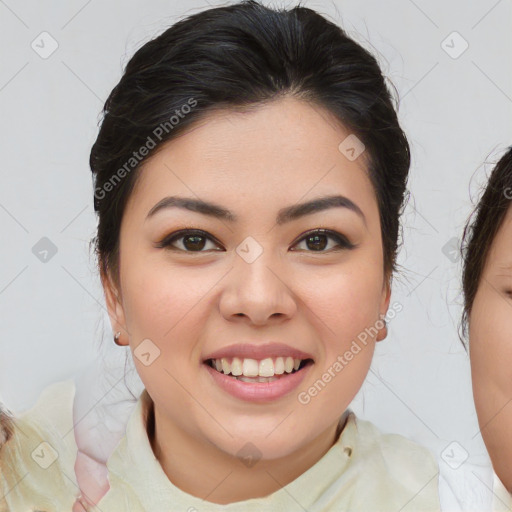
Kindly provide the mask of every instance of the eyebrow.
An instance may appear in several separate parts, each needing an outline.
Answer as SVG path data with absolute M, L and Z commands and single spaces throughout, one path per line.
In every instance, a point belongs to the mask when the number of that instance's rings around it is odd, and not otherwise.
M 314 213 L 337 207 L 347 208 L 360 216 L 366 226 L 366 219 L 364 214 L 358 205 L 345 196 L 339 195 L 321 197 L 317 199 L 283 208 L 279 211 L 275 222 L 280 225 Z M 237 222 L 238 218 L 233 212 L 213 203 L 203 201 L 198 199 L 175 196 L 169 196 L 164 198 L 152 207 L 147 215 L 146 220 L 152 217 L 158 212 L 168 208 L 179 208 L 199 213 L 230 222 Z

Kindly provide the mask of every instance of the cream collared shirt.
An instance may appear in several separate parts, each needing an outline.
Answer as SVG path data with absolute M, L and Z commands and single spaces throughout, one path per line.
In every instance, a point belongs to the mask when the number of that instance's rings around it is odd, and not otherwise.
M 103 512 L 131 511 L 199 512 L 260 512 L 265 510 L 279 512 L 349 512 L 433 512 L 440 511 L 438 488 L 438 466 L 429 451 L 399 435 L 381 433 L 372 423 L 358 418 L 350 411 L 345 426 L 337 441 L 320 460 L 292 482 L 268 496 L 222 505 L 208 502 L 182 491 L 168 479 L 154 455 L 147 435 L 145 419 L 146 401 L 144 392 L 139 399 L 129 419 L 125 435 L 118 444 L 108 460 L 110 488 L 94 509 Z M 78 491 L 74 470 L 77 447 L 74 439 L 72 411 L 75 388 L 74 381 L 70 380 L 51 385 L 43 392 L 35 406 L 16 419 L 17 429 L 14 437 L 4 445 L 0 453 L 0 511 L 23 512 L 35 511 L 54 512 L 70 511 Z

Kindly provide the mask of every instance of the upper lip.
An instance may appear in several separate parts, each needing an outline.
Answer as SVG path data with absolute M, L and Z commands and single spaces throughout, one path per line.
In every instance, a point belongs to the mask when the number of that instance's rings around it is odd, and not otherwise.
M 313 359 L 312 355 L 291 346 L 281 343 L 269 343 L 263 344 L 243 343 L 239 343 L 224 347 L 213 352 L 203 358 L 203 362 L 212 359 L 230 358 L 234 357 L 258 359 L 259 360 L 266 358 L 272 358 L 281 356 L 286 357 L 291 357 L 295 359 Z

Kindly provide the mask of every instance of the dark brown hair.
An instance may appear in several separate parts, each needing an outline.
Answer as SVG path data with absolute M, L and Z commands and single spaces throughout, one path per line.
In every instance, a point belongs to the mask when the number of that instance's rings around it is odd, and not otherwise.
M 289 10 L 273 10 L 253 0 L 247 0 L 231 6 L 208 9 L 181 20 L 138 49 L 126 66 L 123 76 L 111 92 L 104 106 L 101 128 L 90 153 L 90 164 L 94 179 L 94 207 L 99 219 L 97 236 L 93 239 L 102 275 L 110 275 L 119 286 L 119 232 L 124 209 L 144 162 L 168 141 L 178 136 L 208 113 L 221 109 L 247 110 L 287 95 L 322 106 L 360 139 L 365 146 L 369 173 L 378 201 L 382 235 L 385 273 L 391 276 L 395 268 L 400 226 L 399 219 L 403 209 L 410 162 L 409 144 L 399 124 L 390 93 L 375 57 L 352 39 L 339 27 L 311 9 L 299 6 Z
M 468 341 L 469 318 L 474 299 L 477 291 L 490 249 L 497 234 L 512 203 L 512 145 L 494 167 L 489 178 L 486 186 L 477 204 L 466 223 L 462 237 L 461 252 L 463 264 L 463 275 L 462 280 L 464 300 L 463 312 L 461 322 L 461 342 Z

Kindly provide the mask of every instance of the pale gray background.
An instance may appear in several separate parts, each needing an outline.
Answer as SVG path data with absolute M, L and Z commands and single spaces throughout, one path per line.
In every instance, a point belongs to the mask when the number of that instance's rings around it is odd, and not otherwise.
M 458 339 L 460 263 L 447 248 L 456 246 L 466 219 L 492 165 L 512 141 L 512 0 L 451 1 L 439 0 L 340 0 L 303 2 L 344 27 L 358 41 L 377 55 L 384 72 L 397 86 L 401 99 L 399 115 L 412 147 L 413 162 L 410 183 L 412 197 L 403 219 L 405 244 L 399 258 L 406 271 L 396 278 L 392 300 L 403 304 L 403 311 L 391 322 L 388 339 L 379 344 L 371 372 L 352 409 L 378 425 L 381 430 L 400 433 L 429 446 L 439 456 L 447 445 L 456 440 L 455 454 L 463 457 L 465 449 L 476 462 L 484 453 L 473 406 L 468 358 Z M 2 146 L 0 221 L 2 232 L 2 267 L 0 271 L 0 395 L 14 411 L 32 406 L 44 385 L 73 376 L 98 357 L 116 360 L 122 376 L 124 358 L 113 342 L 95 264 L 87 246 L 96 226 L 88 158 L 105 98 L 121 77 L 122 68 L 137 48 L 183 16 L 209 7 L 205 1 L 122 0 L 105 2 L 99 0 L 39 1 L 0 0 L 0 123 Z M 30 45 L 45 30 L 58 42 L 58 49 L 45 60 Z M 442 48 L 442 42 L 456 30 L 470 46 L 456 59 Z M 44 264 L 31 251 L 43 236 L 51 239 L 58 252 Z M 448 41 L 456 52 L 461 48 L 461 40 Z M 265 4 L 291 6 L 296 2 L 283 2 Z

